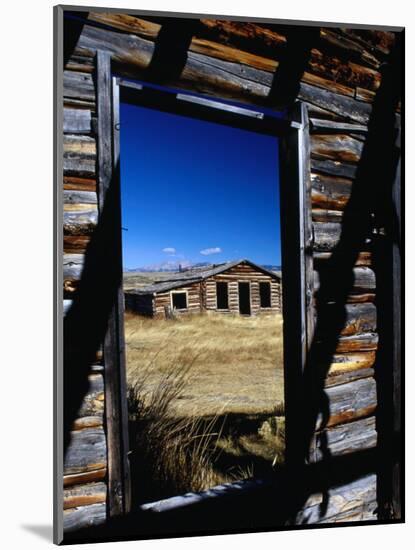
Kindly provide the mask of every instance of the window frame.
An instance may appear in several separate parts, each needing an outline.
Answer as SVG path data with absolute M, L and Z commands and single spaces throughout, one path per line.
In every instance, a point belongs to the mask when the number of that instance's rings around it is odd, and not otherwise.
M 111 53 L 98 50 L 97 57 L 98 162 L 99 186 L 99 209 L 101 213 L 108 190 L 115 187 L 118 196 L 117 202 L 120 209 L 119 138 L 120 128 L 119 103 L 127 97 L 138 105 L 198 118 L 276 136 L 280 140 L 276 152 L 280 161 L 280 201 L 282 272 L 284 277 L 282 297 L 283 302 L 284 382 L 286 434 L 285 463 L 291 468 L 302 463 L 303 421 L 298 413 L 301 408 L 302 378 L 307 352 L 313 333 L 314 312 L 312 307 L 313 285 L 311 203 L 309 157 L 309 127 L 307 109 L 303 102 L 296 102 L 291 112 L 280 118 L 270 117 L 258 107 L 232 105 L 222 99 L 201 97 L 193 93 L 172 93 L 153 89 L 148 83 L 138 84 L 113 75 L 111 69 Z M 106 382 L 105 398 L 117 408 L 115 414 L 118 424 L 110 423 L 112 443 L 109 449 L 109 515 L 130 512 L 130 485 L 128 458 L 128 417 L 127 413 L 123 308 L 121 281 L 104 345 L 104 362 L 117 375 Z M 119 217 L 115 215 L 113 228 L 120 242 L 116 261 L 122 273 L 121 240 L 121 225 Z M 107 418 L 114 417 L 114 411 L 107 411 Z M 118 487 L 123 487 L 113 494 L 112 485 Z M 104 152 L 112 154 L 110 163 Z
M 189 308 L 188 294 L 188 290 L 171 290 L 170 293 L 170 303 L 172 311 L 187 311 Z M 186 307 L 184 308 L 178 308 L 174 307 L 173 302 L 173 296 L 178 294 L 183 294 L 185 295 L 186 303 Z

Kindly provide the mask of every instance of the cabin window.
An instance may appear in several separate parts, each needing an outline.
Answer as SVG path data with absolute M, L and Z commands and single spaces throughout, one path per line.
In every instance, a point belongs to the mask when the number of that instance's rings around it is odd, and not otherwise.
M 271 284 L 268 282 L 261 282 L 260 285 L 260 307 L 263 308 L 270 308 L 271 306 Z
M 225 310 L 229 309 L 228 287 L 228 283 L 224 282 L 217 282 L 216 284 L 217 302 L 217 309 L 220 309 Z
M 174 292 L 171 294 L 172 300 L 172 305 L 173 309 L 181 310 L 183 309 L 187 309 L 187 293 L 184 291 L 180 292 Z

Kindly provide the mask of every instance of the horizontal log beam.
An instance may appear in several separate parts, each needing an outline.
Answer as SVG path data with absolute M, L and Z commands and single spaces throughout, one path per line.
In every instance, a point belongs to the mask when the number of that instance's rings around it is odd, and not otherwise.
M 91 111 L 87 109 L 64 108 L 63 111 L 64 114 L 63 119 L 63 129 L 64 133 L 75 134 L 87 134 L 91 132 Z
M 65 254 L 72 254 L 85 253 L 88 245 L 90 241 L 90 236 L 82 236 L 64 235 L 63 249 Z
M 80 473 L 101 469 L 106 467 L 107 458 L 106 453 L 106 437 L 103 428 L 94 428 L 71 432 L 71 441 L 67 450 L 64 462 L 64 475 Z
M 98 222 L 98 209 L 90 209 L 92 210 L 78 212 L 64 211 L 63 220 L 64 218 L 64 235 L 74 235 L 79 236 L 92 234 L 96 227 Z
M 310 136 L 311 156 L 314 158 L 320 160 L 332 160 L 338 162 L 358 163 L 362 153 L 363 146 L 362 142 L 345 134 L 313 134 Z
M 97 526 L 105 523 L 107 514 L 106 513 L 106 503 L 97 503 L 97 504 L 64 510 L 63 519 L 63 528 L 65 533 L 69 533 L 84 528 Z
M 377 402 L 376 381 L 372 378 L 363 378 L 349 383 L 327 388 L 325 390 L 329 405 L 330 415 L 327 423 L 327 427 L 348 422 L 374 414 L 376 408 Z M 322 418 L 318 418 L 316 430 L 320 430 L 322 426 Z
M 100 482 L 95 482 L 85 485 L 75 486 L 64 490 L 64 509 L 68 509 L 99 503 L 104 503 L 106 500 L 107 487 L 106 483 Z
M 322 442 L 324 438 L 329 451 L 332 457 L 344 455 L 358 451 L 374 448 L 377 443 L 376 420 L 374 416 L 366 418 L 345 424 L 339 425 L 324 431 L 323 434 L 317 433 L 314 437 L 311 445 L 312 453 L 315 462 L 323 459 L 324 455 Z
M 89 178 L 64 175 L 63 180 L 63 186 L 64 190 L 74 190 L 96 192 L 97 190 L 96 178 Z
M 351 336 L 340 336 L 337 341 L 336 349 L 336 353 L 345 353 L 359 351 L 367 351 L 376 350 L 378 345 L 378 334 L 374 332 L 366 332 L 368 333 L 355 334 Z
M 79 484 L 84 484 L 105 479 L 107 472 L 106 467 L 95 470 L 93 470 L 86 472 L 80 472 L 80 473 L 64 475 L 63 479 L 63 483 L 64 487 L 68 487 Z

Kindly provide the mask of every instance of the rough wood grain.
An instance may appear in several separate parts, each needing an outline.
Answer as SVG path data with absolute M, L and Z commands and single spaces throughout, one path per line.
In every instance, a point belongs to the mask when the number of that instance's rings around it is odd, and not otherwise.
M 88 134 L 91 130 L 91 111 L 86 109 L 82 109 L 64 108 L 63 125 L 63 132 L 71 134 Z
M 357 165 L 344 163 L 337 160 L 322 160 L 311 158 L 311 168 L 312 172 L 315 172 L 352 179 L 356 177 Z
M 63 180 L 63 186 L 64 190 L 74 190 L 85 191 L 96 192 L 96 178 L 91 178 L 72 176 L 64 175 Z
M 358 255 L 356 259 L 355 266 L 372 266 L 372 255 L 370 251 L 363 251 L 358 253 Z M 319 265 L 323 265 L 331 258 L 332 254 L 331 252 L 314 252 L 313 256 L 315 265 L 316 265 L 317 269 Z
M 82 100 L 90 102 L 95 102 L 95 87 L 93 79 L 91 75 L 79 72 L 65 70 L 63 77 L 63 94 L 65 98 L 73 98 L 77 100 Z
M 82 472 L 74 474 L 64 475 L 63 479 L 63 483 L 64 487 L 69 487 L 80 484 L 84 484 L 105 479 L 107 471 L 106 467 L 95 470 L 93 470 L 86 472 Z
M 344 373 L 364 369 L 369 369 L 374 365 L 376 356 L 375 351 L 362 351 L 364 352 L 337 353 L 333 355 L 327 377 L 332 377 Z
M 64 235 L 63 240 L 63 249 L 65 254 L 72 254 L 85 253 L 87 247 L 90 241 L 90 236 L 80 236 Z
M 77 212 L 65 211 L 64 214 L 64 234 L 67 235 L 77 235 L 75 236 L 90 235 L 94 231 L 98 221 L 98 213 L 97 209 L 89 209 L 91 210 Z
M 344 315 L 344 323 L 341 332 L 341 336 L 348 336 L 368 332 L 376 332 L 376 308 L 374 304 L 370 303 L 348 303 L 343 306 L 342 312 Z M 318 338 L 324 338 L 325 333 L 331 329 L 332 316 L 338 311 L 338 306 L 335 304 L 329 304 L 321 308 L 321 317 L 320 319 L 321 333 Z
M 345 134 L 313 134 L 310 139 L 311 147 L 311 154 L 313 158 L 323 160 L 331 160 L 343 162 L 355 163 L 359 162 L 363 147 L 363 143 Z
M 325 386 L 326 388 L 334 386 L 338 386 L 344 384 L 357 380 L 364 378 L 374 377 L 375 373 L 375 369 L 371 368 L 364 368 L 360 369 L 341 372 L 337 374 L 331 375 L 328 376 L 325 381 Z
M 352 180 L 345 178 L 332 176 L 316 173 L 312 173 L 311 176 L 312 186 L 311 195 L 313 208 L 329 209 L 336 210 L 343 210 L 349 201 L 352 189 Z
M 376 421 L 375 417 L 371 416 L 357 421 L 339 425 L 326 430 L 322 433 L 316 433 L 311 444 L 312 453 L 315 461 L 323 459 L 322 444 L 322 438 L 325 438 L 331 457 L 339 456 L 365 449 L 375 448 L 377 442 Z
M 351 293 L 364 293 L 373 292 L 376 287 L 376 283 L 375 274 L 373 270 L 368 267 L 362 267 L 353 267 L 353 288 L 351 289 Z M 320 278 L 319 273 L 316 269 L 314 272 L 314 286 L 316 291 L 318 291 L 320 284 Z
M 71 441 L 65 456 L 64 465 L 64 475 L 86 472 L 101 469 L 106 467 L 107 460 L 106 453 L 106 437 L 103 428 L 92 428 L 90 429 L 80 430 L 71 432 Z
M 74 486 L 64 490 L 64 509 L 76 508 L 79 507 L 98 503 L 102 503 L 106 501 L 106 484 L 102 482 L 89 483 L 89 484 Z
M 94 176 L 96 168 L 96 146 L 95 139 L 89 136 L 77 135 L 71 135 L 65 134 L 63 141 L 63 150 L 64 156 L 63 161 L 64 175 L 85 176 Z
M 91 205 L 89 204 L 97 205 L 97 196 L 96 192 L 92 191 L 76 190 L 64 190 L 63 194 L 64 204 L 72 204 L 74 205 L 79 203 Z
M 363 378 L 349 383 L 327 388 L 324 390 L 328 399 L 330 411 L 330 415 L 326 427 L 328 427 L 366 417 L 373 414 L 376 408 L 377 401 L 376 384 L 374 378 Z M 320 415 L 317 421 L 316 429 L 319 430 L 322 426 L 322 419 Z
M 103 524 L 106 520 L 106 507 L 105 503 L 98 503 L 85 506 L 64 510 L 63 520 L 64 532 L 69 533 L 84 528 L 96 526 Z
M 377 349 L 378 341 L 378 337 L 377 333 L 373 332 L 368 332 L 366 333 L 356 334 L 352 336 L 343 336 L 339 337 L 336 347 L 336 352 L 339 353 L 359 351 L 369 351 Z
M 355 481 L 330 489 L 327 509 L 322 507 L 323 501 L 323 496 L 322 492 L 311 495 L 295 519 L 295 524 L 333 523 L 339 521 L 356 521 L 364 519 L 377 519 L 373 512 L 376 506 L 376 474 L 370 474 Z M 325 509 L 325 513 L 321 510 Z

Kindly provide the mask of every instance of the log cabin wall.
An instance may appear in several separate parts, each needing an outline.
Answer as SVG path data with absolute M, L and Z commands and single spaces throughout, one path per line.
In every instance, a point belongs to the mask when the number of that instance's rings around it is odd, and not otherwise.
M 170 290 L 165 292 L 156 293 L 154 297 L 154 316 L 157 318 L 166 318 L 166 311 L 170 311 L 172 309 L 171 294 L 173 292 L 185 292 L 187 295 L 187 308 L 183 310 L 175 310 L 175 314 L 199 313 L 202 311 L 201 288 L 201 283 L 199 282 L 193 284 L 181 287 L 174 290 Z
M 250 286 L 251 315 L 256 315 L 261 311 L 260 304 L 260 283 L 270 283 L 271 307 L 263 311 L 281 312 L 281 295 L 279 283 L 269 275 L 258 271 L 248 264 L 242 263 L 220 274 L 207 278 L 204 285 L 205 299 L 204 303 L 207 311 L 224 311 L 217 309 L 217 295 L 216 282 L 224 282 L 228 283 L 228 291 L 229 313 L 239 314 L 239 295 L 238 282 L 248 282 Z
M 252 105 L 289 108 L 298 99 L 307 106 L 309 119 L 309 220 L 313 228 L 313 296 L 308 307 L 317 329 L 319 341 L 312 345 L 311 363 L 304 373 L 310 388 L 322 382 L 321 390 L 330 406 L 326 414 L 317 414 L 308 450 L 312 462 L 330 456 L 346 456 L 375 447 L 379 438 L 380 419 L 376 417 L 378 388 L 375 380 L 378 340 L 378 320 L 382 313 L 376 307 L 376 279 L 383 274 L 374 271 L 372 228 L 363 219 L 364 235 L 351 231 L 352 252 L 341 248 L 347 222 L 360 220 L 361 210 L 370 210 L 366 196 L 375 191 L 373 149 L 366 144 L 374 127 L 382 132 L 382 125 L 376 124 L 385 73 L 381 74 L 382 65 L 388 66 L 397 37 L 393 32 L 355 29 L 294 27 L 263 23 L 257 24 L 207 18 L 196 21 L 99 12 L 68 14 L 65 20 L 65 40 L 68 46 L 65 58 L 63 107 L 64 111 L 64 274 L 65 298 L 71 300 L 76 295 L 89 241 L 97 230 L 97 138 L 96 53 L 104 50 L 112 55 L 114 74 L 159 82 L 168 86 Z M 65 525 L 68 530 L 102 522 L 107 514 L 107 438 L 104 433 L 103 411 L 104 379 L 102 363 L 98 352 L 87 373 L 89 387 L 73 423 L 71 442 L 65 458 Z M 373 464 L 365 473 L 347 482 L 339 481 L 325 491 L 313 491 L 296 511 L 293 523 L 328 522 L 377 519 L 376 511 L 385 504 L 379 501 L 377 463 Z M 390 92 L 383 107 L 393 111 L 394 124 L 398 98 Z M 338 267 L 352 273 L 345 284 Z M 326 342 L 328 351 L 319 352 L 314 349 Z M 343 299 L 340 316 L 337 301 L 339 294 Z M 310 401 L 312 411 L 315 398 L 312 394 Z

